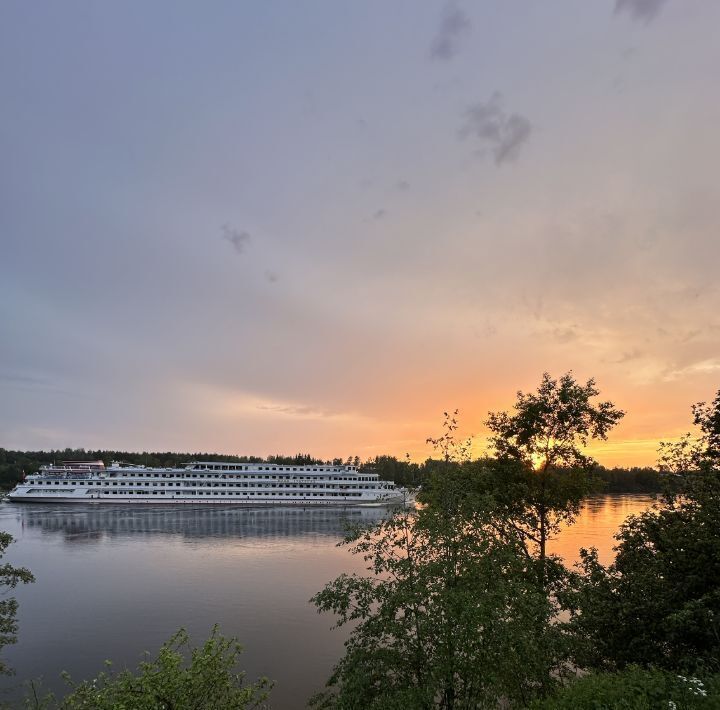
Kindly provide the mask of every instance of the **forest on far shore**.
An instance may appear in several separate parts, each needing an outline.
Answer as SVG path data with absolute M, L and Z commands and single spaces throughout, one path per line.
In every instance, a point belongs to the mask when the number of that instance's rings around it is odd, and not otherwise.
M 382 455 L 361 462 L 358 456 L 325 460 L 301 453 L 293 456 L 272 455 L 266 457 L 225 455 L 213 453 L 143 452 L 131 452 L 103 450 L 69 449 L 42 451 L 19 451 L 0 448 L 0 489 L 9 490 L 26 475 L 37 471 L 41 465 L 68 460 L 102 460 L 107 465 L 114 461 L 153 467 L 174 467 L 186 462 L 197 460 L 243 463 L 273 463 L 285 465 L 330 464 L 348 464 L 359 465 L 362 469 L 378 473 L 381 479 L 392 481 L 399 485 L 419 487 L 427 482 L 439 463 L 437 459 L 428 458 L 424 463 L 414 463 L 389 455 Z M 651 467 L 611 468 L 596 465 L 592 472 L 597 484 L 596 489 L 598 493 L 657 493 L 661 491 L 664 474 Z

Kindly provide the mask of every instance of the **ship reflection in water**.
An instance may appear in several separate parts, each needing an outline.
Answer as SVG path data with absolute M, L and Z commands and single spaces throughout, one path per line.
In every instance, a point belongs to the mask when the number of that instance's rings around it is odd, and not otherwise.
M 49 534 L 62 533 L 67 543 L 99 539 L 105 536 L 152 535 L 184 536 L 190 538 L 283 538 L 313 535 L 340 538 L 349 526 L 374 524 L 389 514 L 387 508 L 256 508 L 193 506 L 173 507 L 165 506 L 129 508 L 125 505 L 120 506 L 62 505 L 12 505 L 18 512 L 22 526 Z

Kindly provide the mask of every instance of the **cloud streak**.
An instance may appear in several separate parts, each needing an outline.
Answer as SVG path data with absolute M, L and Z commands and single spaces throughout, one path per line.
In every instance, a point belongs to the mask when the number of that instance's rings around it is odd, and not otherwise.
M 669 381 L 684 379 L 690 376 L 708 374 L 713 374 L 720 371 L 720 358 L 711 358 L 692 363 L 684 367 L 670 370 L 665 373 L 664 380 Z
M 317 409 L 309 406 L 303 405 L 262 404 L 257 405 L 258 410 L 281 414 L 289 416 L 305 418 L 327 418 L 337 416 L 335 412 Z
M 470 138 L 476 139 L 482 147 L 489 148 L 493 155 L 495 164 L 499 165 L 516 160 L 522 147 L 530 137 L 532 130 L 532 124 L 527 118 L 517 113 L 508 114 L 502 107 L 501 97 L 499 93 L 495 93 L 487 102 L 479 102 L 468 107 L 465 113 L 465 121 L 460 130 L 460 137 L 464 139 Z
M 444 11 L 440 26 L 430 48 L 430 55 L 432 59 L 440 61 L 448 61 L 457 55 L 462 38 L 470 32 L 471 26 L 470 20 L 464 12 L 456 7 L 449 6 Z
M 660 13 L 667 1 L 668 0 L 616 0 L 615 7 L 615 14 L 627 13 L 633 20 L 648 24 Z

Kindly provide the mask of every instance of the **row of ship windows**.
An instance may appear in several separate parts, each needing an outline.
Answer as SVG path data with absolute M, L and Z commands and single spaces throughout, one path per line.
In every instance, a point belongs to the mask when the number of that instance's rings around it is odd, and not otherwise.
M 227 487 L 234 488 L 238 487 L 279 488 L 317 488 L 326 489 L 347 488 L 370 489 L 386 488 L 388 486 L 361 484 L 349 485 L 345 484 L 339 485 L 328 484 L 292 483 L 196 483 L 192 486 L 221 487 Z M 189 485 L 182 482 L 132 482 L 84 481 L 82 485 L 91 486 L 119 486 L 158 487 L 171 486 L 179 487 Z M 30 481 L 29 485 L 61 485 L 61 481 L 49 482 L 40 482 Z
M 355 467 L 337 468 L 322 467 L 320 468 L 280 466 L 256 466 L 225 464 L 197 464 L 192 467 L 192 470 L 232 470 L 260 470 L 303 471 L 332 471 L 355 470 Z
M 192 490 L 182 491 L 169 491 L 119 490 L 121 491 L 105 489 L 96 492 L 100 494 L 117 495 L 162 495 L 178 493 L 186 495 L 209 496 L 223 496 L 227 495 L 244 496 L 316 496 L 326 497 L 335 496 L 345 497 L 359 494 L 346 492 L 300 493 L 283 492 L 237 491 L 196 491 Z M 49 489 L 37 489 L 28 492 L 37 493 L 41 493 L 45 492 L 54 493 L 61 492 L 72 493 L 76 490 L 73 488 L 63 488 L 59 489 L 51 488 Z
M 147 478 L 201 478 L 216 479 L 220 477 L 225 478 L 227 475 L 215 474 L 184 474 L 158 473 L 148 474 L 131 472 L 133 473 L 120 473 L 118 477 Z M 249 474 L 242 477 L 244 478 L 270 480 L 284 480 L 297 477 L 288 475 Z M 369 480 L 373 480 L 373 476 L 333 476 L 331 480 L 341 480 L 354 481 L 361 480 L 365 481 Z M 306 476 L 312 478 L 318 477 Z

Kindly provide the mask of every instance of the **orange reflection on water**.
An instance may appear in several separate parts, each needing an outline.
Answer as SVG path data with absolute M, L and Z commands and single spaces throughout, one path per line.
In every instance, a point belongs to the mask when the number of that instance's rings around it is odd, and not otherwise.
M 580 560 L 579 549 L 597 547 L 600 561 L 604 564 L 611 563 L 615 555 L 613 548 L 617 543 L 614 537 L 624 520 L 629 516 L 641 513 L 649 508 L 654 502 L 653 496 L 645 494 L 601 495 L 588 499 L 583 505 L 580 514 L 572 525 L 565 526 L 557 538 L 553 539 L 548 546 L 549 552 L 560 555 L 570 565 Z

